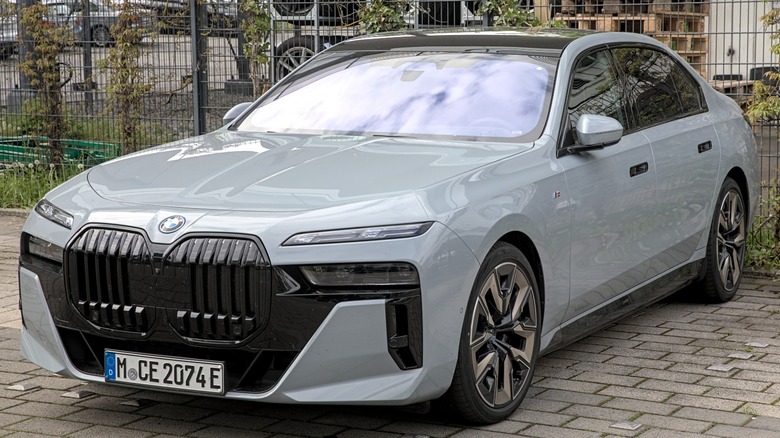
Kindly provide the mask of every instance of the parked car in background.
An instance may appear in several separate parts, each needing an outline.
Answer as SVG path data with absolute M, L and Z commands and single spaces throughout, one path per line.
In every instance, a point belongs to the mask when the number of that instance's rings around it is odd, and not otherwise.
M 178 32 L 190 32 L 190 2 L 185 0 L 127 0 L 147 10 L 154 11 L 161 24 L 161 31 Z M 207 27 L 217 34 L 227 33 L 232 34 L 238 29 L 238 0 L 205 0 L 200 3 L 206 6 L 207 22 L 201 25 Z
M 79 0 L 44 0 L 43 3 L 48 6 L 50 12 L 49 19 L 58 25 L 68 27 L 73 30 L 76 41 L 88 40 L 93 44 L 99 47 L 105 47 L 113 44 L 114 39 L 110 32 L 111 27 L 116 24 L 120 13 L 119 8 L 97 1 L 89 1 L 89 31 L 85 36 L 84 31 L 85 16 L 83 8 L 83 3 Z M 148 11 L 138 7 L 133 19 L 133 27 L 137 28 L 145 33 L 154 31 L 155 16 Z
M 18 41 L 17 32 L 17 21 L 15 3 L 3 0 L 0 0 L 0 61 L 5 59 L 17 52 Z
M 594 332 L 689 284 L 704 300 L 727 301 L 735 295 L 742 277 L 746 239 L 759 198 L 758 163 L 754 134 L 734 101 L 712 89 L 681 57 L 648 35 L 545 29 L 460 29 L 403 32 L 355 38 L 336 44 L 294 70 L 257 101 L 237 106 L 226 117 L 226 126 L 212 133 L 152 148 L 95 166 L 47 194 L 31 212 L 22 232 L 19 277 L 23 323 L 20 349 L 27 359 L 55 373 L 113 385 L 277 403 L 402 405 L 442 398 L 459 420 L 488 423 L 507 419 L 524 399 L 540 356 Z

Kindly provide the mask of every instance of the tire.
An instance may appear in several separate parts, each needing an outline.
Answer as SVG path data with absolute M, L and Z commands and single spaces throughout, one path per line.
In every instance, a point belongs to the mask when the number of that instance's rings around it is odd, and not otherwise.
M 705 276 L 701 282 L 701 288 L 705 298 L 711 302 L 726 302 L 733 298 L 741 281 L 744 264 L 747 233 L 748 227 L 744 199 L 740 188 L 734 180 L 727 178 L 724 182 L 716 201 L 705 258 L 706 268 Z
M 500 241 L 492 248 L 481 267 L 471 293 L 462 329 L 456 368 L 451 386 L 444 396 L 444 403 L 462 419 L 475 423 L 493 423 L 504 420 L 519 407 L 530 385 L 539 351 L 542 316 L 540 297 L 535 277 L 527 258 L 516 247 Z
M 91 35 L 91 40 L 94 45 L 98 47 L 108 47 L 113 43 L 113 39 L 107 27 L 101 26 L 97 26 L 92 28 Z
M 274 7 L 280 16 L 299 16 L 308 14 L 314 7 L 314 2 L 310 0 L 282 0 L 280 1 L 274 2 Z
M 310 58 L 316 53 L 315 46 L 315 40 L 313 36 L 300 36 L 290 38 L 281 43 L 276 50 L 276 60 L 275 64 L 277 81 L 291 72 L 300 65 Z

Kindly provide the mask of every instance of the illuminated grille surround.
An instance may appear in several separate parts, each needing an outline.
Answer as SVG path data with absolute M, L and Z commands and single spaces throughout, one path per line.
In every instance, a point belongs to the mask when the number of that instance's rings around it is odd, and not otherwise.
M 90 227 L 79 232 L 66 246 L 64 267 L 66 289 L 71 302 L 82 317 L 98 328 L 143 334 L 153 329 L 157 319 L 164 319 L 179 336 L 193 340 L 240 342 L 263 329 L 268 320 L 272 287 L 271 267 L 264 247 L 256 237 L 243 235 L 195 233 L 184 235 L 169 245 L 151 243 L 143 231 L 129 228 Z

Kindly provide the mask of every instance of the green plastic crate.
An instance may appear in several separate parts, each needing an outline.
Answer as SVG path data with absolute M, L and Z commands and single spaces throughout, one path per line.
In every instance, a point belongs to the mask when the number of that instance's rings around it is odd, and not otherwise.
M 37 161 L 42 164 L 47 164 L 49 160 L 48 137 L 37 137 L 22 136 L 20 137 L 0 137 L 0 163 L 14 163 L 18 162 L 26 164 Z M 63 164 L 82 164 L 86 166 L 96 165 L 119 156 L 120 146 L 115 144 L 96 141 L 66 139 L 61 141 L 63 145 Z

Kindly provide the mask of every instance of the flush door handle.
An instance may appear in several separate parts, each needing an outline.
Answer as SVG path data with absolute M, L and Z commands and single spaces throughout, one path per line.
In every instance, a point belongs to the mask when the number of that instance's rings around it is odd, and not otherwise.
M 649 168 L 649 166 L 647 162 L 643 162 L 643 163 L 633 166 L 630 169 L 630 177 L 634 177 L 636 176 L 647 172 Z

